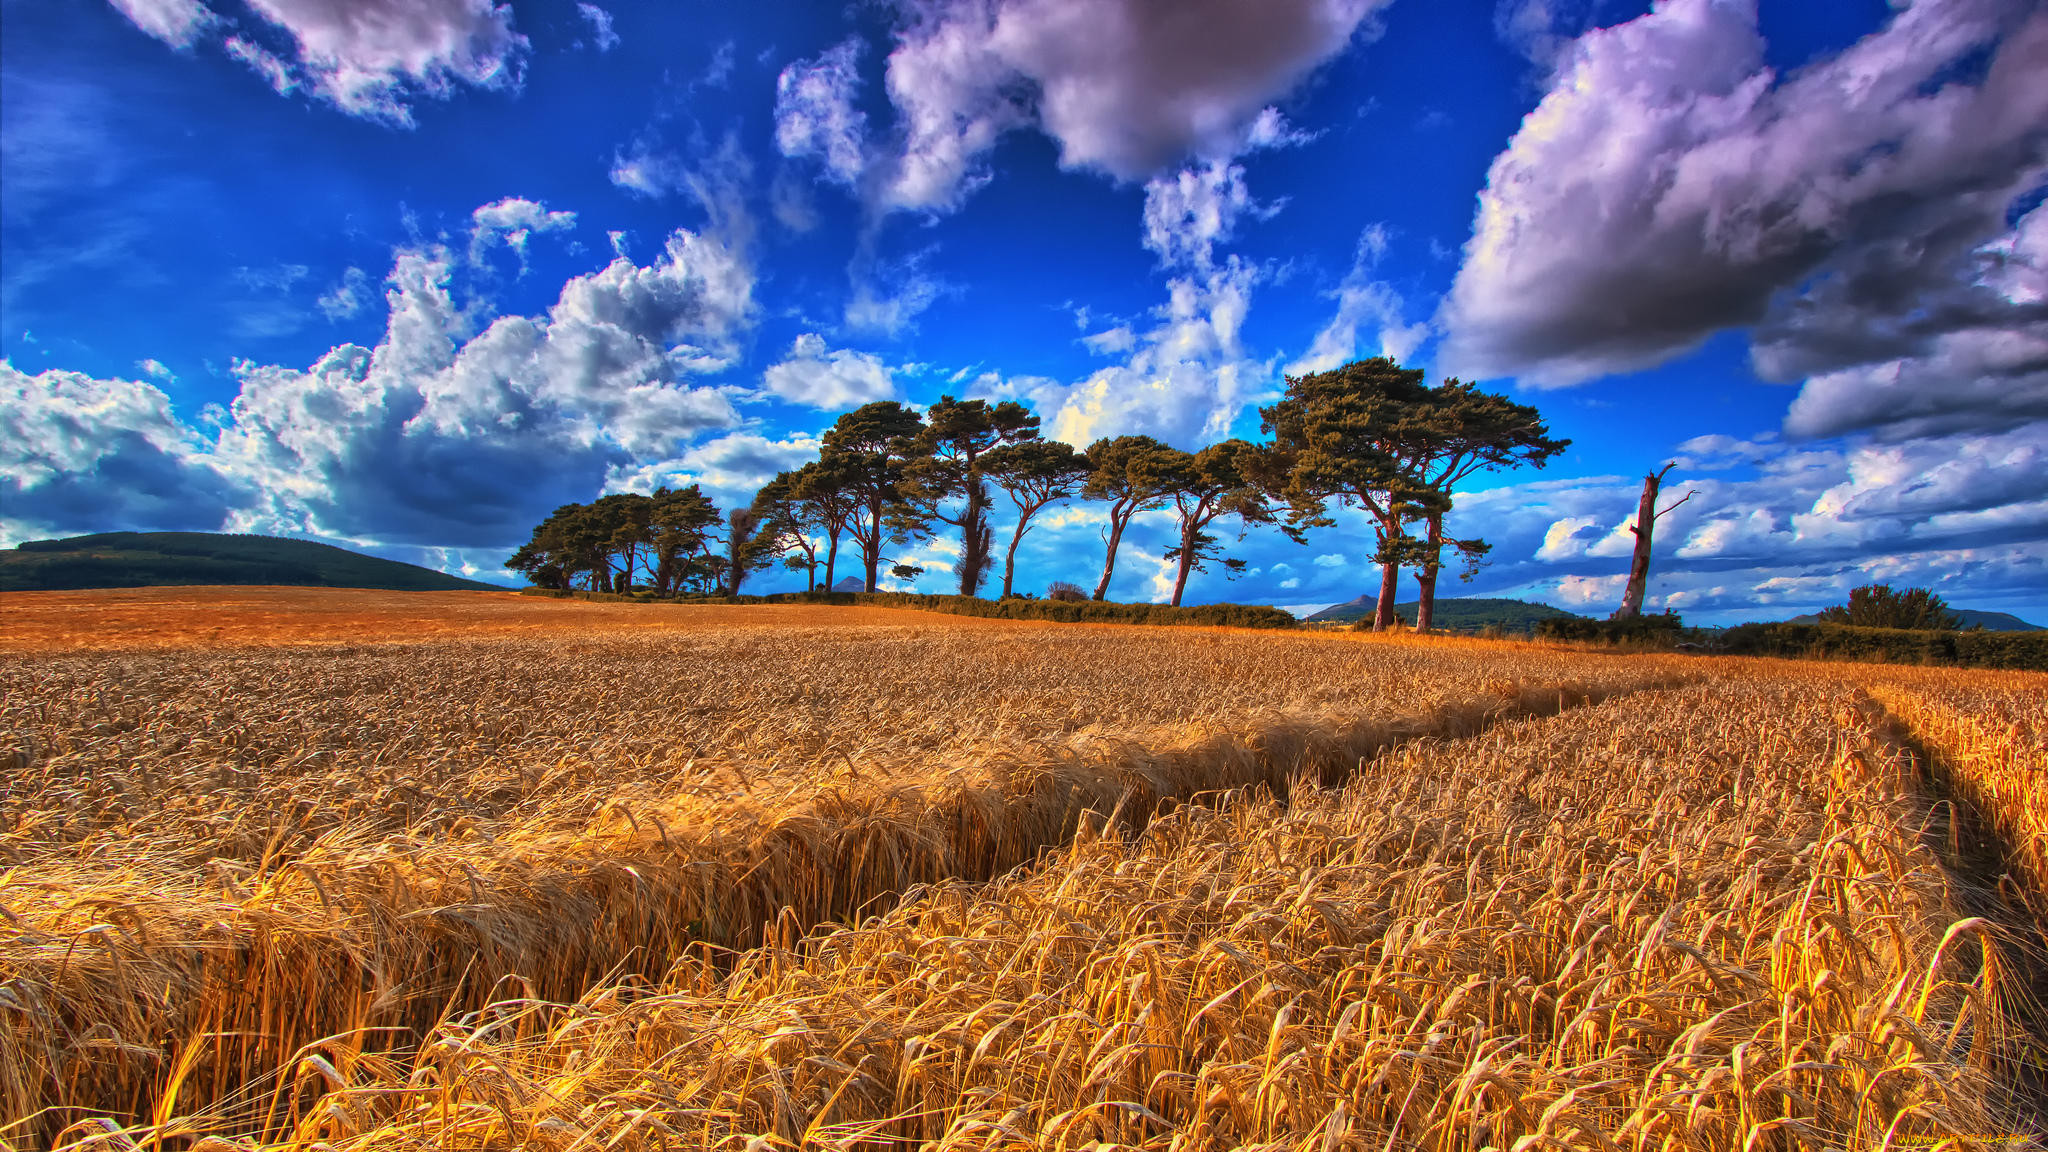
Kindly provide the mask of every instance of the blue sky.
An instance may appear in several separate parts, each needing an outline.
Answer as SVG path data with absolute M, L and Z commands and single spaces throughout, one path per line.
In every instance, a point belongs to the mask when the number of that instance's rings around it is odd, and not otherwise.
M 1640 475 L 1675 460 L 1666 490 L 1698 494 L 1662 522 L 1650 601 L 1705 623 L 1784 617 L 1873 581 L 1932 586 L 1957 604 L 2048 620 L 2048 13 L 2025 1 L 1505 0 L 1497 5 L 1373 0 L 906 0 L 837 6 L 370 0 L 0 1 L 0 541 L 114 529 L 222 529 L 312 536 L 486 578 L 557 503 L 695 480 L 728 505 L 807 456 L 835 413 L 871 399 L 1023 398 L 1062 439 L 1146 432 L 1186 448 L 1258 430 L 1257 410 L 1294 374 L 1382 353 L 1534 402 L 1574 446 L 1545 470 L 1477 477 L 1459 499 L 1452 530 L 1494 543 L 1490 565 L 1444 594 L 1516 595 L 1603 616 L 1618 601 Z M 1374 588 L 1366 526 L 1348 513 L 1304 546 L 1258 531 L 1238 545 L 1252 572 L 1197 575 L 1189 599 L 1323 605 Z M 1100 571 L 1099 509 L 1050 511 L 1026 540 L 1020 588 Z M 1163 598 L 1168 523 L 1153 519 L 1127 539 L 1113 596 Z M 944 591 L 957 542 L 942 538 L 899 550 Z

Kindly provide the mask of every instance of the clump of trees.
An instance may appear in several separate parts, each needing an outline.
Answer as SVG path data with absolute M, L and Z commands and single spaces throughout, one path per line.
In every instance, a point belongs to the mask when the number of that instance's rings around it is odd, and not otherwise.
M 922 412 L 894 401 L 877 401 L 840 415 L 822 436 L 819 458 L 771 479 L 746 507 L 722 513 L 695 485 L 646 495 L 620 494 L 556 510 L 507 564 L 546 588 L 736 595 L 749 574 L 777 562 L 805 575 L 807 591 L 833 587 L 843 546 L 857 555 L 865 591 L 875 592 L 884 571 L 909 579 L 923 570 L 891 560 L 891 548 L 957 534 L 959 595 L 975 596 L 994 572 L 998 490 L 1007 498 L 1009 534 L 1002 558 L 1001 598 L 1015 596 L 1016 553 L 1037 517 L 1055 505 L 1080 499 L 1106 505 L 1101 570 L 1091 599 L 1105 600 L 1128 526 L 1141 514 L 1171 513 L 1176 533 L 1163 558 L 1175 565 L 1170 604 L 1179 607 L 1192 573 L 1216 566 L 1235 577 L 1247 563 L 1228 554 L 1227 525 L 1239 541 L 1252 526 L 1269 525 L 1302 543 L 1310 529 L 1333 527 L 1335 508 L 1354 507 L 1368 516 L 1382 579 L 1375 629 L 1390 627 L 1400 572 L 1413 569 L 1421 599 L 1416 630 L 1429 630 L 1437 580 L 1447 553 L 1465 560 L 1467 578 L 1488 549 L 1483 540 L 1450 538 L 1443 529 L 1458 485 L 1482 471 L 1545 463 L 1564 449 L 1533 409 L 1452 378 L 1430 387 L 1421 372 L 1381 357 L 1287 380 L 1286 395 L 1261 411 L 1263 444 L 1233 438 L 1190 452 L 1138 434 L 1097 440 L 1084 451 L 1040 435 L 1039 418 L 1021 403 L 942 398 Z M 1079 586 L 1062 584 L 1062 598 L 1080 595 Z
M 1874 584 L 1855 588 L 1851 591 L 1845 604 L 1824 609 L 1818 614 L 1821 622 L 1862 627 L 1920 630 L 1951 631 L 1961 628 L 1960 618 L 1951 612 L 1943 598 L 1924 588 L 1913 588 L 1897 591 L 1887 584 Z
M 1331 505 L 1363 510 L 1372 525 L 1375 547 L 1370 558 L 1382 568 L 1374 631 L 1392 628 L 1400 571 L 1415 570 L 1419 601 L 1415 631 L 1431 628 L 1436 588 L 1447 548 L 1467 560 L 1466 577 L 1489 550 L 1484 540 L 1448 538 L 1443 529 L 1458 484 L 1481 472 L 1526 465 L 1540 468 L 1570 445 L 1568 440 L 1554 439 L 1537 411 L 1453 378 L 1431 388 L 1422 373 L 1381 357 L 1351 363 L 1332 371 L 1288 379 L 1284 398 L 1261 411 L 1262 429 L 1272 437 L 1257 464 L 1268 492 L 1287 503 L 1289 522 L 1296 528 L 1329 526 Z

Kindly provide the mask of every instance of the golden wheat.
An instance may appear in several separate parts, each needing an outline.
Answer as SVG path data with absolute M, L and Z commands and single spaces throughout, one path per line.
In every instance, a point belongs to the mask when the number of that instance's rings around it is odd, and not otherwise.
M 305 1054 L 263 1101 L 291 1148 L 791 1148 L 1498 1149 L 2016 1148 L 2024 1105 L 2006 1090 L 2021 1024 L 2009 1010 L 1995 925 L 1961 916 L 1943 863 L 1920 841 L 1912 771 L 1852 689 L 1793 682 L 1706 685 L 1636 695 L 1558 717 L 1512 722 L 1466 740 L 1409 743 L 1370 762 L 1343 788 L 1177 810 L 1132 841 L 1106 823 L 1027 873 L 990 885 L 942 882 L 868 922 L 727 957 L 684 954 L 659 986 L 604 985 L 569 1006 L 510 998 L 440 1028 L 415 1063 L 397 1064 L 337 1042 Z
M 685 636 L 610 635 L 357 649 L 20 658 L 5 665 L 6 717 L 19 745 L 0 817 L 0 897 L 15 930 L 0 954 L 14 1028 L 0 1044 L 0 1100 L 17 1116 L 51 1105 L 138 1120 L 236 1097 L 312 1043 L 337 1035 L 372 1051 L 405 1047 L 447 1013 L 474 1009 L 507 992 L 570 1000 L 610 973 L 658 974 L 695 942 L 732 946 L 854 915 L 918 882 L 996 875 L 1067 839 L 1087 810 L 1149 816 L 1162 803 L 1259 783 L 1283 791 L 1296 775 L 1332 781 L 1379 748 L 1424 734 L 1469 732 L 1502 715 L 1537 713 L 1678 677 L 1674 666 L 1501 650 L 1367 646 L 1348 639 L 1159 630 L 1022 628 L 966 634 L 946 622 L 925 628 L 743 630 Z

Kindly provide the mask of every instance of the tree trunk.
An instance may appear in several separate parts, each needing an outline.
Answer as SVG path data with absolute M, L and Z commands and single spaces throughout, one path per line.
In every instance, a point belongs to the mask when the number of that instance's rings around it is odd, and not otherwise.
M 1110 509 L 1110 531 L 1107 543 L 1107 553 L 1103 571 L 1092 599 L 1099 602 L 1105 600 L 1112 575 L 1121 537 L 1132 514 L 1131 510 L 1123 510 L 1123 504 L 1120 500 Z
M 835 528 L 829 535 L 827 558 L 825 562 L 825 584 L 828 592 L 833 590 L 836 557 L 839 550 L 842 528 Z
M 1429 516 L 1427 523 L 1427 547 L 1423 564 L 1417 569 L 1418 600 L 1417 615 L 1414 630 L 1418 633 L 1429 633 L 1433 624 L 1433 610 L 1437 581 L 1441 566 L 1442 526 L 1441 516 Z
M 878 570 L 883 533 L 881 501 L 877 499 L 870 503 L 870 536 L 862 540 L 865 588 L 866 592 L 871 594 L 878 591 Z
M 989 560 L 990 530 L 986 523 L 987 513 L 986 493 L 978 478 L 970 478 L 967 490 L 967 502 L 963 517 L 963 551 L 960 569 L 960 595 L 974 596 L 984 581 Z
M 1022 513 L 1020 517 L 1007 551 L 1001 594 L 1001 598 L 1006 599 L 1012 596 L 1015 553 L 1025 532 L 1029 519 L 1029 513 Z
M 1400 566 L 1396 560 L 1382 564 L 1382 579 L 1377 601 L 1373 632 L 1384 632 L 1391 629 L 1395 620 L 1394 603 L 1397 595 Z
M 1183 533 L 1177 574 L 1170 604 L 1175 607 L 1180 607 L 1184 589 L 1192 570 L 1195 558 L 1194 553 L 1194 538 L 1199 530 Z
M 1630 529 L 1636 538 L 1628 579 L 1621 605 L 1611 618 L 1620 621 L 1639 617 L 1646 590 L 1650 562 L 1654 524 L 1658 514 L 1655 507 L 1661 480 L 1671 466 L 1667 465 L 1665 469 L 1645 475 L 1636 522 Z

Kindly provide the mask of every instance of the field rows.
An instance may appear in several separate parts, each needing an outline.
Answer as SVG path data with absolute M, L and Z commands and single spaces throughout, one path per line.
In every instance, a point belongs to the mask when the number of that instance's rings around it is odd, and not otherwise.
M 1 957 L 16 1020 L 0 1054 L 8 1111 L 24 1115 L 45 1101 L 140 1119 L 160 1110 L 175 1078 L 180 1108 L 232 1100 L 310 1043 L 355 1030 L 374 1048 L 406 1047 L 437 1020 L 508 992 L 570 1001 L 609 974 L 661 975 L 693 943 L 745 947 L 770 927 L 786 936 L 853 915 L 920 882 L 994 876 L 1069 838 L 1086 812 L 1149 815 L 1163 802 L 1258 783 L 1283 794 L 1295 778 L 1334 781 L 1378 750 L 1421 735 L 1470 733 L 1504 716 L 1539 713 L 1672 680 L 1672 667 L 1543 654 L 1357 645 L 1349 641 L 1133 630 L 962 632 L 942 627 L 372 649 L 28 660 L 8 667 L 8 721 L 22 743 L 0 825 L 8 870 L 0 886 L 16 930 Z
M 1460 739 L 1412 741 L 1376 757 L 1339 788 L 1175 810 L 1132 839 L 1104 828 L 993 886 L 943 881 L 864 923 L 727 956 L 685 953 L 660 983 L 607 983 L 564 1006 L 516 996 L 442 1027 L 416 1062 L 365 1053 L 348 1037 L 309 1049 L 262 1100 L 287 1148 L 868 1148 L 1425 1149 L 2016 1148 L 2029 1115 L 2011 1089 L 2030 1042 L 1996 925 L 1966 916 L 1956 879 L 1922 835 L 1929 812 L 1909 762 L 1861 691 L 1797 676 L 1643 691 L 1551 717 L 1509 721 Z M 231 1134 L 248 1114 L 220 1117 L 215 1130 Z

